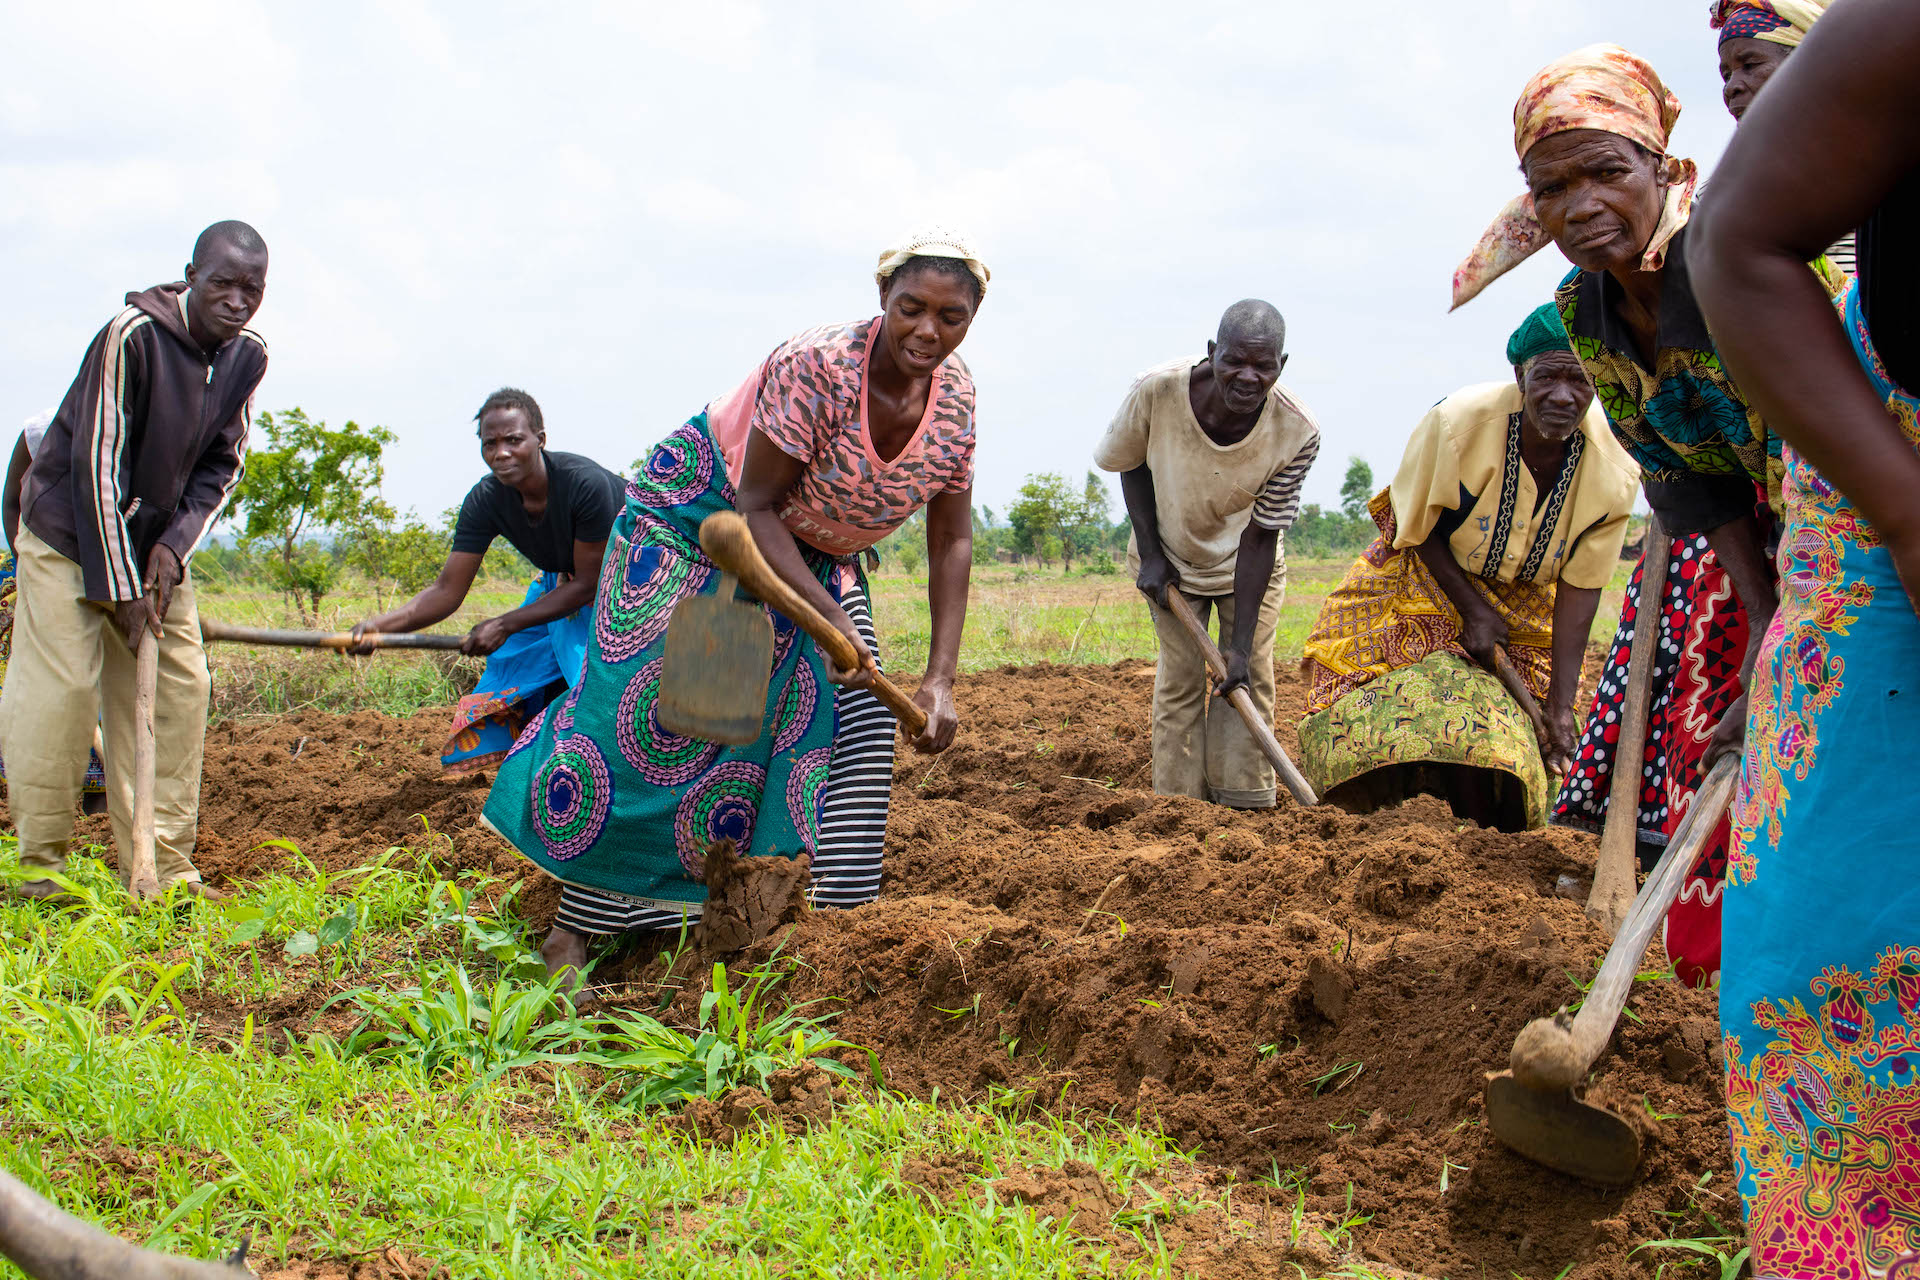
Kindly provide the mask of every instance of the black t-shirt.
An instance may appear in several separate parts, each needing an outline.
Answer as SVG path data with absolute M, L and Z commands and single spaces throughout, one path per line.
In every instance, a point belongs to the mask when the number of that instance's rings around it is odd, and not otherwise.
M 458 553 L 485 554 L 495 537 L 503 537 L 541 571 L 570 574 L 574 571 L 574 542 L 603 542 L 624 505 L 624 481 L 591 459 L 579 455 L 542 450 L 548 478 L 548 507 L 539 521 L 529 521 L 520 494 L 490 474 L 472 488 L 462 504 L 454 529 L 451 551 Z

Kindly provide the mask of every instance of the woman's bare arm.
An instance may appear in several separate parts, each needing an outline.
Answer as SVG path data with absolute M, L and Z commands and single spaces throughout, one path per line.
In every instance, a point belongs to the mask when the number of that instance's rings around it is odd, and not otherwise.
M 745 461 L 736 499 L 736 508 L 746 519 L 757 546 L 775 573 L 850 640 L 863 662 L 856 672 L 841 672 L 828 660 L 830 679 L 851 687 L 869 687 L 878 668 L 855 626 L 825 586 L 808 569 L 792 533 L 779 521 L 777 506 L 792 490 L 804 473 L 804 464 L 779 448 L 759 429 L 749 431 Z

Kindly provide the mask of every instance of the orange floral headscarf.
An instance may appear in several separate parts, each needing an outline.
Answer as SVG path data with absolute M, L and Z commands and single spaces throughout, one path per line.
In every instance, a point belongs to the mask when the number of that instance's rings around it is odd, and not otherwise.
M 1514 108 L 1516 155 L 1522 160 L 1541 139 L 1572 130 L 1597 130 L 1626 138 L 1661 157 L 1668 185 L 1666 207 L 1642 258 L 1643 269 L 1654 270 L 1663 266 L 1666 248 L 1688 219 L 1698 176 L 1693 162 L 1666 156 L 1672 130 L 1682 106 L 1647 62 L 1616 44 L 1596 44 L 1561 57 L 1533 75 Z M 1553 242 L 1535 216 L 1531 196 L 1523 193 L 1507 205 L 1454 275 L 1452 307 L 1457 308 L 1479 294 L 1487 285 Z

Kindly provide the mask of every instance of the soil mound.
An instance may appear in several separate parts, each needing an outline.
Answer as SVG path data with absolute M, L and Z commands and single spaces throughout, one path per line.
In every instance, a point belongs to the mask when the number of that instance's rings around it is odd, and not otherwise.
M 1606 1192 L 1532 1166 L 1498 1146 L 1482 1123 L 1482 1075 L 1502 1068 L 1523 1024 L 1579 999 L 1607 941 L 1557 885 L 1589 876 L 1595 841 L 1565 830 L 1504 835 L 1466 825 L 1429 797 L 1365 818 L 1326 808 L 1245 813 L 1151 793 L 1148 733 L 1151 663 L 1006 669 L 961 680 L 962 739 L 943 757 L 900 756 L 883 899 L 856 911 L 792 914 L 789 889 L 740 903 L 753 957 L 778 946 L 801 963 L 785 991 L 838 1002 L 837 1034 L 878 1051 L 891 1088 L 1157 1120 L 1208 1168 L 1241 1176 L 1235 1206 L 1261 1202 L 1251 1179 L 1278 1180 L 1270 1213 L 1284 1219 L 1299 1184 L 1317 1221 L 1372 1215 L 1353 1235 L 1366 1256 L 1425 1275 L 1652 1276 L 1657 1257 L 1628 1255 L 1637 1242 L 1682 1234 L 1703 1210 L 1737 1225 L 1722 1107 L 1715 998 L 1665 980 L 1641 982 L 1589 1090 L 1645 1130 L 1648 1154 L 1638 1183 Z M 520 902 L 543 925 L 558 893 L 478 822 L 489 778 L 441 779 L 437 763 L 445 713 L 403 719 L 307 714 L 217 727 L 208 740 L 201 848 L 209 878 L 252 876 L 285 860 L 284 838 L 322 867 L 352 866 L 399 843 L 527 883 Z M 1009 1171 L 1002 1193 L 1079 1217 L 1107 1214 L 1112 1197 L 1069 1171 Z M 1240 1247 L 1226 1225 L 1219 1240 L 1184 1256 L 1205 1275 L 1297 1275 L 1285 1251 Z M 1279 722 L 1288 749 L 1305 691 L 1296 673 L 1281 671 Z M 655 965 L 642 950 L 612 978 L 647 983 Z M 947 1180 L 930 1167 L 922 1181 L 937 1196 Z M 721 1110 L 706 1119 L 717 1130 L 740 1119 Z

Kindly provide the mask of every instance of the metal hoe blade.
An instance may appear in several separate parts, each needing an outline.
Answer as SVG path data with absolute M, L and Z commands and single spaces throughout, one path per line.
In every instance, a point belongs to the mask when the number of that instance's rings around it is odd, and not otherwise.
M 734 601 L 735 578 L 723 575 L 718 594 L 689 597 L 676 606 L 666 633 L 656 715 L 660 728 L 685 737 L 734 745 L 750 744 L 762 736 L 773 651 L 773 624 L 762 607 Z
M 1577 1100 L 1568 1092 L 1544 1092 L 1527 1088 L 1506 1071 L 1488 1076 L 1484 1093 L 1489 1127 L 1500 1141 L 1525 1158 L 1545 1166 L 1604 1186 L 1624 1186 L 1633 1180 L 1641 1159 L 1640 1135 L 1624 1120 L 1610 1111 Z

